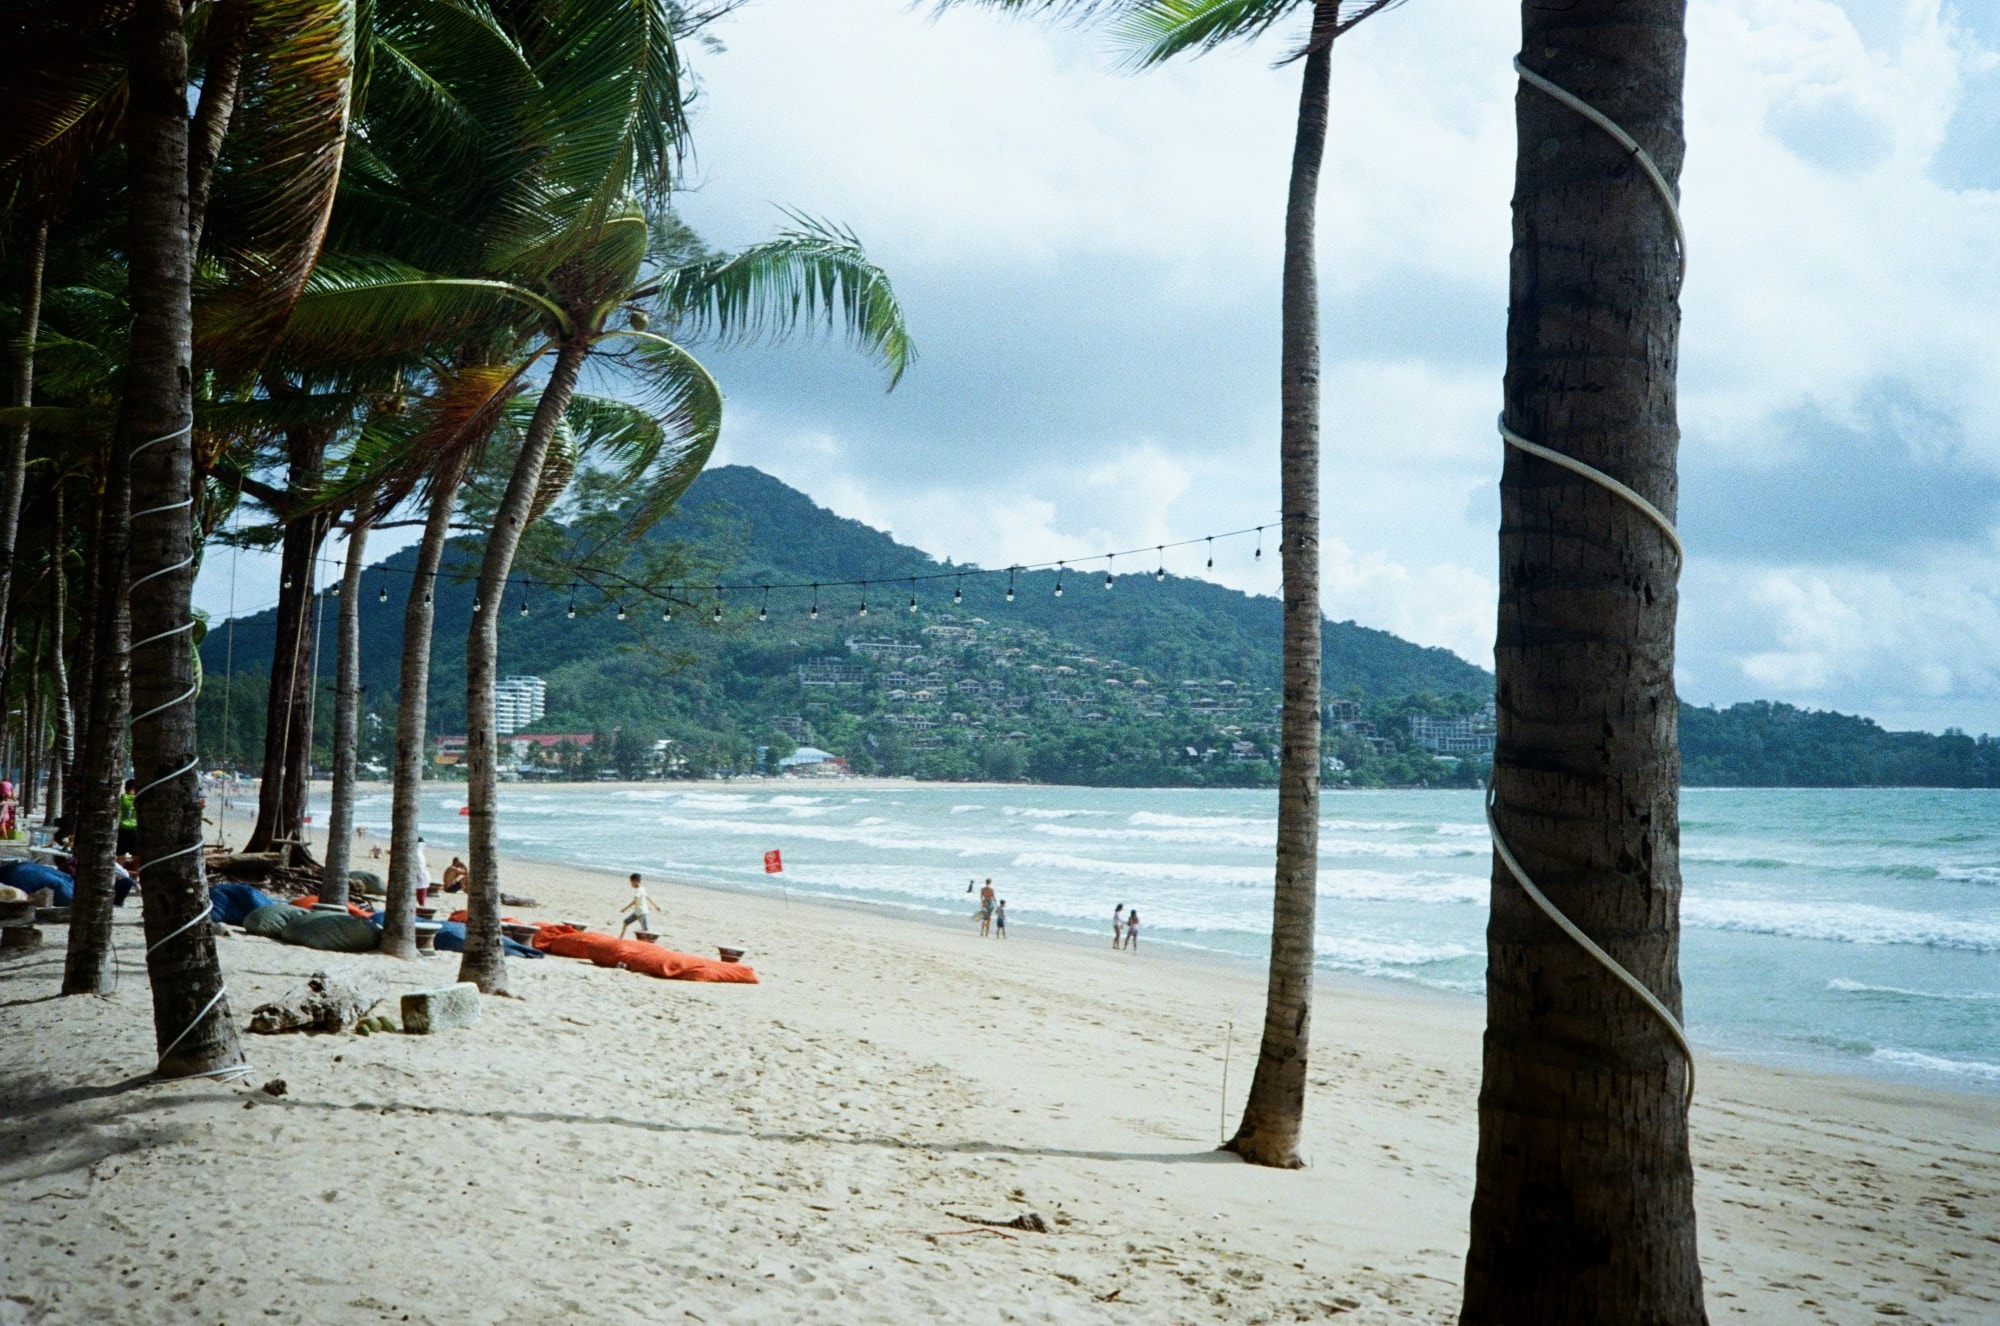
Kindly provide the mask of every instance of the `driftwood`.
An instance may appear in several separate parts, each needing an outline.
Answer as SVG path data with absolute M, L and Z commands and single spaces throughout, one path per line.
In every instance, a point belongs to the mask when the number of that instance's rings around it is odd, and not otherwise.
M 277 1034 L 296 1031 L 340 1032 L 350 1029 L 387 994 L 381 982 L 362 972 L 346 971 L 335 973 L 320 971 L 276 1001 L 252 1010 L 249 1031 L 261 1034 Z

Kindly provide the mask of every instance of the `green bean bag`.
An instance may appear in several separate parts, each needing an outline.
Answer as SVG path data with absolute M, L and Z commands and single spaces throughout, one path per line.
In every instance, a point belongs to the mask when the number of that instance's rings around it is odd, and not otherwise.
M 243 918 L 242 927 L 250 934 L 262 937 L 277 939 L 282 938 L 289 928 L 298 921 L 308 917 L 311 913 L 285 902 L 276 902 L 254 909 Z
M 277 937 L 282 942 L 323 951 L 350 953 L 371 952 L 378 949 L 382 931 L 371 921 L 345 914 L 306 912 L 295 908 L 301 919 L 289 923 Z

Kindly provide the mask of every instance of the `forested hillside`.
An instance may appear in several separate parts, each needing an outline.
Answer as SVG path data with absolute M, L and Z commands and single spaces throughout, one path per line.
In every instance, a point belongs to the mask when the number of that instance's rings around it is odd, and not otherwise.
M 755 468 L 712 469 L 628 559 L 630 576 L 673 603 L 671 623 L 644 590 L 516 586 L 501 616 L 501 671 L 545 678 L 550 710 L 536 730 L 596 734 L 595 750 L 577 771 L 646 772 L 661 738 L 671 742 L 676 773 L 754 769 L 804 741 L 841 755 L 862 771 L 1123 784 L 1264 783 L 1276 734 L 1279 603 L 1192 578 L 1125 565 L 1108 592 L 1102 563 L 1063 576 L 1047 571 L 1008 575 L 942 563 L 882 532 L 829 511 Z M 1684 779 L 1691 785 L 2000 785 L 2000 744 L 1959 734 L 1889 733 L 1867 719 L 1764 703 L 1682 710 Z M 1331 776 L 1362 784 L 1467 782 L 1484 771 L 1481 759 L 1440 766 L 1409 737 L 1409 717 L 1471 715 L 1491 695 L 1492 675 L 1449 653 L 1346 621 L 1324 624 L 1326 693 L 1359 701 L 1361 723 L 1329 732 L 1328 750 L 1345 765 Z M 218 623 L 205 640 L 204 748 L 222 760 L 222 697 L 233 697 L 228 750 L 238 762 L 252 760 L 271 649 L 271 613 L 239 620 L 233 638 Z M 405 550 L 365 575 L 362 607 L 366 753 L 381 757 L 392 733 L 403 602 L 414 553 Z M 464 731 L 463 660 L 477 542 L 464 538 L 451 549 L 437 594 L 432 732 Z M 868 586 L 733 593 L 718 597 L 699 585 L 866 581 Z M 833 659 L 857 668 L 854 681 L 805 685 L 800 670 Z M 1178 564 L 1198 568 L 1202 550 L 1184 550 Z M 330 672 L 331 620 L 321 655 Z

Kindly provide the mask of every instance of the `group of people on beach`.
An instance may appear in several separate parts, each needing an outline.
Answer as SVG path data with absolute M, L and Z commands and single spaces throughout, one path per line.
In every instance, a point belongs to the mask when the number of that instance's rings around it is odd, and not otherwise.
M 974 916 L 979 921 L 981 937 L 1006 938 L 1006 901 L 998 898 L 991 878 L 988 878 L 979 890 L 980 905 Z M 967 893 L 974 891 L 975 881 L 968 880 Z
M 1134 954 L 1138 951 L 1140 923 L 1138 911 L 1134 908 L 1128 911 L 1125 904 L 1121 902 L 1114 908 L 1113 925 L 1113 951 L 1124 949 Z

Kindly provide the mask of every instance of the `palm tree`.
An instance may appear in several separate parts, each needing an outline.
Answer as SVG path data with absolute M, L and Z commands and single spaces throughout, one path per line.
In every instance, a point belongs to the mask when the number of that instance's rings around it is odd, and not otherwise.
M 161 1077 L 211 1074 L 243 1063 L 209 927 L 202 922 L 209 908 L 200 852 L 202 840 L 194 743 L 194 657 L 190 643 L 193 540 L 191 252 L 188 225 L 186 53 L 181 0 L 137 0 L 130 19 L 130 100 L 126 134 L 131 203 L 129 256 L 133 316 L 119 443 L 132 473 L 131 558 L 142 571 L 129 588 L 134 643 L 132 761 L 140 789 L 140 852 L 146 864 L 143 915 Z
M 1322 618 L 1319 583 L 1320 348 L 1315 216 L 1327 126 L 1332 47 L 1337 36 L 1400 0 L 1014 0 L 973 0 L 991 7 L 1080 15 L 1109 10 L 1116 39 L 1140 68 L 1261 36 L 1303 7 L 1311 18 L 1304 43 L 1285 62 L 1302 61 L 1303 75 L 1286 205 L 1281 303 L 1280 446 L 1283 689 L 1272 942 L 1265 1020 L 1256 1069 L 1242 1119 L 1225 1147 L 1253 1163 L 1291 1169 L 1301 1165 L 1297 1144 L 1303 1116 L 1313 979 L 1321 754 Z
M 350 849 L 353 830 L 355 785 L 358 757 L 360 670 L 360 594 L 367 539 L 374 514 L 374 500 L 365 494 L 355 506 L 350 521 L 345 566 L 341 583 L 338 622 L 334 728 L 327 851 L 320 892 L 320 900 L 345 904 L 348 898 Z
M 1676 508 L 1677 220 L 1661 193 L 1674 187 L 1682 161 L 1683 8 L 1679 0 L 1620 0 L 1586 7 L 1523 3 L 1522 66 L 1604 114 L 1640 144 L 1661 172 L 1657 186 L 1624 145 L 1545 89 L 1525 81 L 1516 96 L 1517 156 L 1504 424 L 1517 438 L 1582 462 L 1653 504 L 1660 520 L 1614 490 L 1513 444 L 1503 466 L 1497 663 L 1499 723 L 1492 792 L 1495 833 L 1552 903 L 1679 1018 L 1678 738 L 1673 666 L 1679 548 L 1665 523 Z M 1674 1028 L 1546 916 L 1501 860 L 1495 862 L 1488 933 L 1487 1012 L 1477 1168 L 1461 1321 L 1467 1323 L 1706 1322 L 1697 1254 L 1687 1107 L 1690 1069 Z

